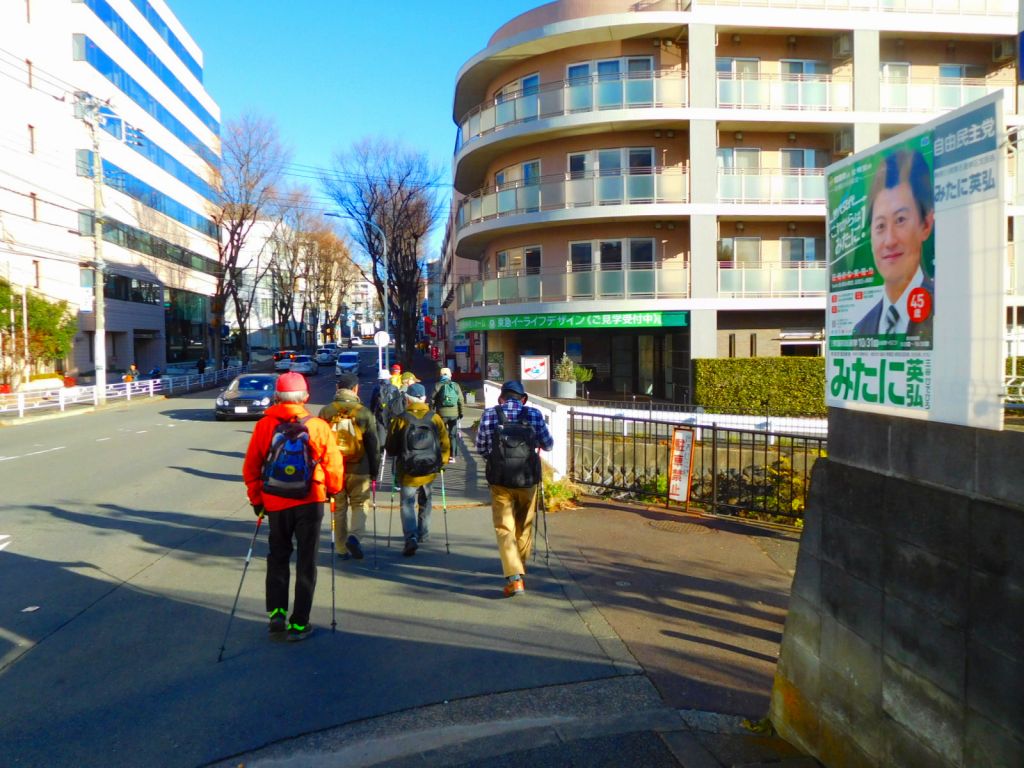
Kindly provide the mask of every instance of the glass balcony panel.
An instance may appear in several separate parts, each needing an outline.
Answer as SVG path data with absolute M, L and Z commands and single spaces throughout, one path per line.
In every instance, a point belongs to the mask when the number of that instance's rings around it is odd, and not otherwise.
M 668 106 L 683 106 L 687 103 L 686 80 L 681 78 L 660 78 L 655 81 L 655 97 L 656 103 L 662 104 Z
M 497 215 L 497 196 L 493 194 L 483 196 L 480 200 L 480 214 L 477 220 L 492 218 Z
M 810 294 L 824 294 L 827 290 L 827 272 L 824 265 L 811 267 L 805 266 L 798 270 L 800 274 L 801 280 L 800 288 L 803 295 Z
M 718 80 L 718 105 L 723 107 L 740 106 L 740 101 L 739 97 L 740 91 L 738 85 L 735 80 L 722 78 Z
M 498 297 L 498 287 L 499 281 L 496 279 L 482 281 L 481 300 L 485 303 L 493 303 L 497 301 Z
M 542 298 L 541 289 L 541 279 L 540 275 L 524 275 L 519 278 L 519 282 L 518 291 L 521 301 L 538 301 Z
M 739 177 L 742 181 L 742 199 L 746 201 L 770 201 L 770 183 L 771 177 L 758 174 L 744 174 Z
M 492 106 L 483 109 L 479 114 L 479 123 L 478 134 L 485 134 L 494 130 L 495 126 L 495 111 Z
M 742 199 L 741 177 L 735 173 L 720 173 L 718 179 L 718 194 L 719 200 L 728 201 Z
M 535 212 L 541 209 L 541 185 L 532 183 L 516 190 L 516 207 L 519 212 Z
M 623 105 L 623 87 L 621 79 L 613 80 L 601 80 L 597 83 L 598 99 L 598 109 L 606 109 L 621 108 Z
M 545 210 L 558 209 L 566 207 L 566 203 L 567 183 L 560 180 L 558 181 L 546 182 L 539 185 L 540 193 L 539 207 Z
M 515 101 L 515 116 L 516 120 L 521 121 L 536 119 L 539 114 L 539 95 L 535 92 L 518 97 Z
M 476 113 L 469 118 L 463 125 L 462 136 L 462 142 L 464 143 L 472 137 L 480 134 L 481 113 Z
M 770 92 L 769 88 L 770 82 L 757 78 L 745 78 L 740 80 L 741 94 L 741 104 L 745 107 L 752 107 L 761 108 L 771 106 Z
M 540 93 L 538 109 L 541 117 L 560 115 L 565 112 L 565 101 L 566 91 L 562 88 L 551 88 Z
M 802 182 L 802 177 L 795 175 L 782 175 L 776 180 L 778 194 L 783 202 L 792 202 L 801 200 Z
M 745 270 L 728 268 L 720 264 L 719 267 L 719 294 L 737 295 L 743 293 L 743 274 Z
M 499 301 L 506 303 L 514 300 L 518 302 L 519 290 L 519 277 L 499 277 L 497 280 L 498 286 L 497 293 Z
M 627 297 L 644 296 L 654 296 L 656 292 L 656 271 L 653 269 L 631 269 L 625 273 L 626 277 Z
M 497 214 L 501 215 L 516 211 L 517 207 L 517 202 L 516 197 L 517 189 L 505 189 L 498 192 L 497 197 Z
M 589 299 L 593 298 L 594 292 L 594 287 L 593 272 L 575 272 L 566 274 L 569 286 L 569 296 L 578 299 Z
M 601 298 L 619 297 L 623 296 L 624 282 L 624 273 L 620 270 L 616 271 L 604 271 L 598 272 L 599 292 Z
M 597 177 L 598 197 L 599 204 L 617 204 L 622 202 L 623 198 L 623 177 L 616 174 L 616 176 Z
M 540 297 L 547 301 L 554 301 L 565 300 L 570 296 L 567 290 L 567 279 L 571 279 L 575 275 L 563 273 L 555 273 L 551 274 L 544 274 L 537 276 L 539 284 Z
M 653 80 L 649 78 L 630 78 L 625 82 L 627 105 L 633 107 L 644 107 L 653 105 L 654 101 L 654 87 Z
M 483 214 L 483 198 L 472 198 L 470 201 L 470 220 L 475 221 L 481 219 Z
M 654 200 L 654 184 L 655 176 L 652 174 L 631 174 L 626 177 L 627 202 L 650 202 Z
M 907 84 L 895 83 L 883 83 L 881 89 L 881 106 L 883 110 L 890 111 L 903 111 L 908 108 L 909 100 L 909 88 Z
M 567 207 L 577 207 L 590 205 L 594 204 L 594 178 L 580 178 L 567 181 L 565 186 L 566 190 L 565 203 Z
M 589 80 L 583 83 L 575 83 L 568 86 L 568 112 L 589 111 L 593 109 L 593 92 L 591 83 Z
M 666 267 L 654 270 L 658 297 L 682 297 L 688 295 L 688 269 L 680 267 Z
M 659 202 L 685 202 L 687 198 L 687 182 L 688 176 L 684 173 L 677 173 L 665 172 L 654 177 L 656 182 L 656 200 Z
M 825 178 L 823 173 L 821 174 L 811 174 L 803 176 L 801 182 L 802 187 L 801 200 L 807 202 L 815 202 L 819 201 L 824 202 L 825 198 Z

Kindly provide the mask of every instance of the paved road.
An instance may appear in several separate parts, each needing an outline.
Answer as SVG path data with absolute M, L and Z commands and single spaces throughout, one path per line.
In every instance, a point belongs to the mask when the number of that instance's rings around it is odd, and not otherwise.
M 380 543 L 378 559 L 340 565 L 337 583 L 338 633 L 325 630 L 331 615 L 330 569 L 322 568 L 312 617 L 321 630 L 304 644 L 273 644 L 266 637 L 262 587 L 265 534 L 261 535 L 222 663 L 216 659 L 254 523 L 240 480 L 240 465 L 252 423 L 212 421 L 211 392 L 4 429 L 0 461 L 0 482 L 5 490 L 0 519 L 0 603 L 0 765 L 197 766 L 260 747 L 280 739 L 391 712 L 483 694 L 611 677 L 618 671 L 554 581 L 541 571 L 532 578 L 529 601 L 500 600 L 500 573 L 488 516 L 476 503 L 458 464 L 448 476 L 451 555 L 444 554 L 442 510 L 435 513 L 433 542 L 411 560 L 400 558 L 398 520 L 393 547 Z M 334 380 L 328 372 L 314 379 L 314 404 L 326 403 Z M 380 534 L 385 535 L 386 503 L 381 498 Z M 324 536 L 322 564 L 328 563 L 328 537 Z

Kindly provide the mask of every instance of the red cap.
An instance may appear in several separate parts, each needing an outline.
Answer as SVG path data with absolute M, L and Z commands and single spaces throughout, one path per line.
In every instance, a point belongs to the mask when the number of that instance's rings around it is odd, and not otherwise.
M 401 373 L 402 369 L 400 364 L 393 364 L 391 367 L 391 372 L 394 373 Z
M 308 387 L 305 379 L 301 374 L 294 372 L 287 372 L 278 377 L 276 384 L 276 392 L 296 392 L 294 391 L 308 392 Z

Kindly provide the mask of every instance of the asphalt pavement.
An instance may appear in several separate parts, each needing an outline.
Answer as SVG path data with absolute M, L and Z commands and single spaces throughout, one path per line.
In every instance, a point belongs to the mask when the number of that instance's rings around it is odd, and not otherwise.
M 505 766 L 814 766 L 785 743 L 742 726 L 765 715 L 795 556 L 795 541 L 774 532 L 740 529 L 657 509 L 589 502 L 577 510 L 548 515 L 548 544 L 529 565 L 526 596 L 505 600 L 480 461 L 467 449 L 445 473 L 445 501 L 436 482 L 431 537 L 412 559 L 401 557 L 401 529 L 386 475 L 360 561 L 331 560 L 326 519 L 310 640 L 292 645 L 269 641 L 263 605 L 265 533 L 259 533 L 221 663 L 217 659 L 255 524 L 240 482 L 241 459 L 252 423 L 213 423 L 209 392 L 4 429 L 0 478 L 8 490 L 0 514 L 0 707 L 0 765 L 239 766 Z M 313 378 L 313 405 L 326 404 L 334 382 L 329 373 Z M 366 349 L 365 388 L 372 386 L 376 352 Z

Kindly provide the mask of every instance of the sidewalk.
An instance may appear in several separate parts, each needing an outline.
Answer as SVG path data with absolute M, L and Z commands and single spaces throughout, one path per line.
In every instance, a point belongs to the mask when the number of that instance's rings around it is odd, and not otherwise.
M 538 530 L 538 554 L 527 566 L 527 596 L 498 602 L 497 608 L 523 613 L 521 621 L 530 623 L 530 606 L 550 597 L 563 600 L 574 619 L 583 623 L 615 672 L 596 679 L 475 696 L 414 708 L 279 742 L 263 750 L 223 761 L 216 766 L 362 766 L 490 768 L 508 766 L 624 766 L 704 768 L 771 766 L 775 768 L 809 768 L 818 764 L 778 738 L 752 732 L 742 721 L 758 721 L 766 715 L 798 542 L 793 536 L 650 508 L 589 499 L 581 508 L 548 515 L 549 554 Z M 489 497 L 479 457 L 465 448 L 472 432 L 465 431 L 458 461 L 445 474 L 453 554 L 464 548 L 464 522 L 471 514 L 480 533 L 489 523 Z M 435 482 L 432 544 L 442 568 L 445 562 L 439 488 Z M 346 569 L 371 569 L 372 542 L 365 537 L 366 561 L 346 563 Z M 482 588 L 500 598 L 501 580 L 498 574 Z M 387 515 L 381 513 L 380 549 L 387 554 L 384 525 Z M 472 424 L 480 408 L 468 409 L 463 424 Z M 402 540 L 396 519 L 392 542 Z

